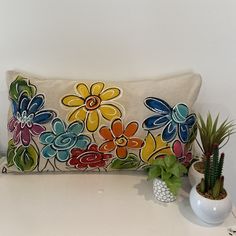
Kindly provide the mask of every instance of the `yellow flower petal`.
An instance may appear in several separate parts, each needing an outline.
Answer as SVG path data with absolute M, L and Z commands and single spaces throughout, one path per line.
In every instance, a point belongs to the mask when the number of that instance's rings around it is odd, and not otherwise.
M 77 85 L 76 88 L 78 92 L 84 99 L 88 97 L 90 94 L 88 88 L 85 84 L 81 83 Z
M 151 163 L 158 158 L 167 155 L 173 155 L 173 153 L 170 146 L 169 146 L 167 142 L 164 142 L 161 137 L 161 135 L 158 135 L 158 136 L 154 138 L 154 136 L 150 133 L 149 132 L 147 136 L 145 139 L 145 144 L 141 151 L 141 157 L 143 161 L 147 163 Z
M 119 96 L 121 92 L 120 89 L 116 88 L 110 88 L 108 89 L 107 89 L 101 93 L 100 98 L 104 101 L 110 100 L 115 98 Z
M 155 139 L 156 144 L 156 148 L 161 148 L 168 145 L 167 142 L 163 141 L 161 135 L 160 134 L 156 136 Z
M 100 82 L 96 82 L 98 83 L 94 83 L 91 87 L 91 94 L 94 95 L 99 95 L 103 89 L 104 87 L 104 83 Z
M 86 117 L 86 111 L 85 107 L 81 107 L 77 109 L 71 113 L 68 119 L 69 122 L 79 121 L 78 120 L 84 121 Z
M 100 109 L 102 115 L 105 119 L 110 121 L 115 118 L 120 118 L 121 116 L 121 112 L 118 107 L 114 106 L 116 105 L 106 104 L 102 104 L 104 105 L 101 105 L 99 109 Z
M 70 107 L 78 107 L 84 104 L 84 100 L 81 98 L 75 95 L 70 95 L 63 97 L 62 100 L 63 105 Z
M 94 111 L 90 111 L 88 114 L 86 122 L 87 130 L 91 132 L 93 132 L 97 130 L 99 123 L 99 118 L 97 110 L 92 110 Z
M 155 151 L 156 145 L 155 139 L 153 135 L 149 132 L 145 139 L 145 144 L 142 149 L 141 152 L 141 159 L 145 162 L 147 163 L 149 158 L 154 151 Z

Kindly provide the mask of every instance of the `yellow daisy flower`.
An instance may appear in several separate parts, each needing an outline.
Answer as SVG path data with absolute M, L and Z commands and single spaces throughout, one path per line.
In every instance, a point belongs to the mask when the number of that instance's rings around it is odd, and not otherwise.
M 88 131 L 92 132 L 96 131 L 99 125 L 100 121 L 100 113 L 103 118 L 109 121 L 115 118 L 120 118 L 122 116 L 120 109 L 115 105 L 108 102 L 118 97 L 121 93 L 120 89 L 114 87 L 110 88 L 104 90 L 104 83 L 98 82 L 91 85 L 90 90 L 85 83 L 81 83 L 77 84 L 76 89 L 76 93 L 79 95 L 68 95 L 62 98 L 62 104 L 68 107 L 72 108 L 76 108 L 69 114 L 68 119 L 69 122 L 73 122 L 79 120 L 81 120 L 85 122 Z

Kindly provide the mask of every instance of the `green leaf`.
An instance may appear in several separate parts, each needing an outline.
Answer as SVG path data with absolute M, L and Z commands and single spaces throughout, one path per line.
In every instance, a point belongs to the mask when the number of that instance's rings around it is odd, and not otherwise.
M 170 172 L 166 172 L 163 168 L 161 171 L 161 179 L 164 181 L 168 180 L 172 175 Z
M 180 177 L 180 169 L 178 165 L 174 165 L 173 167 L 169 169 L 169 172 L 173 175 L 177 177 Z
M 161 167 L 159 166 L 154 166 L 150 167 L 150 168 L 148 172 L 148 180 L 154 179 L 155 178 L 160 177 L 161 173 Z
M 165 168 L 166 167 L 165 164 L 164 159 L 166 158 L 158 158 L 152 162 L 152 166 L 153 165 L 161 166 Z
M 181 186 L 181 179 L 177 177 L 174 176 L 169 179 L 165 181 L 165 182 L 167 186 L 173 194 L 173 195 L 177 195 L 178 192 Z
M 9 94 L 11 98 L 15 101 L 19 100 L 18 99 L 18 98 L 22 92 L 26 94 L 27 96 L 32 97 L 36 94 L 36 87 L 30 84 L 28 80 L 25 78 L 21 76 L 17 76 L 17 77 L 10 85 Z
M 180 174 L 181 177 L 182 175 L 187 173 L 189 171 L 187 169 L 183 164 L 179 163 L 178 165 Z
M 11 139 L 11 141 L 10 139 L 8 143 L 7 156 L 7 166 L 10 167 L 14 165 L 13 159 L 15 155 L 15 151 L 17 147 L 15 145 L 13 139 Z
M 32 145 L 31 145 L 27 147 L 21 146 L 16 149 L 14 159 L 14 164 L 22 171 L 30 171 L 34 170 L 37 165 L 39 156 L 39 154 L 36 148 Z
M 122 160 L 123 159 L 118 159 L 118 158 L 113 161 L 111 165 L 111 168 L 116 169 L 130 169 L 137 168 L 139 165 L 140 161 L 136 155 L 132 153 L 130 153 L 126 159 Z
M 171 168 L 176 162 L 176 157 L 174 156 L 165 156 L 167 157 L 163 158 L 166 166 L 167 168 Z

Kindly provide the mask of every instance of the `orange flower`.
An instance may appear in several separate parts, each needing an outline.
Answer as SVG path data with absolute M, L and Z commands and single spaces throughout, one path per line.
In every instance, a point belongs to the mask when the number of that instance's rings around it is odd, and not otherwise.
M 99 148 L 99 151 L 104 152 L 110 152 L 116 149 L 117 158 L 125 159 L 128 153 L 128 148 L 133 149 L 140 148 L 144 145 L 144 141 L 136 137 L 132 136 L 137 132 L 138 128 L 138 123 L 136 122 L 130 122 L 124 130 L 124 126 L 122 123 L 121 119 L 116 119 L 112 122 L 111 127 L 111 129 L 105 126 L 101 127 L 99 131 L 100 135 L 106 140 Z

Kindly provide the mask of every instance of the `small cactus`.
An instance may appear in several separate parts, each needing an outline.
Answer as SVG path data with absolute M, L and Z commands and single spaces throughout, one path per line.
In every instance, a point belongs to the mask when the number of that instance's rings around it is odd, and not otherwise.
M 224 153 L 221 154 L 219 159 L 219 149 L 218 145 L 214 145 L 213 155 L 206 157 L 204 178 L 201 180 L 200 185 L 200 192 L 204 194 L 207 193 L 211 195 L 214 199 L 218 198 L 221 192 L 223 192 L 224 181 L 224 177 L 222 176 L 222 172 L 224 161 Z
M 221 187 L 221 183 L 220 178 L 218 178 L 215 183 L 212 190 L 212 195 L 214 199 L 218 197 L 220 193 Z

